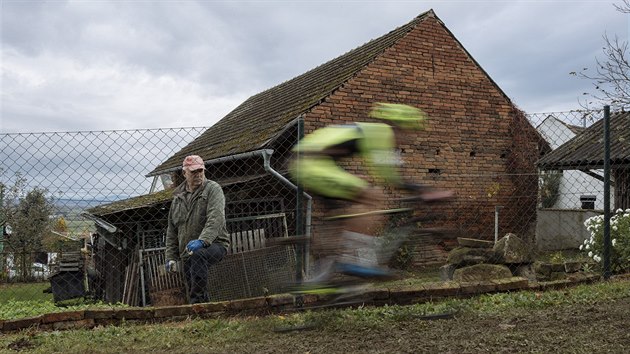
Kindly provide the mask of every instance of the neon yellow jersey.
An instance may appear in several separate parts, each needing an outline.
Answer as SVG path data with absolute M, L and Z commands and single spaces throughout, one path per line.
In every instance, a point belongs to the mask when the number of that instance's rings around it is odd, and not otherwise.
M 355 125 L 333 125 L 316 130 L 299 141 L 299 142 L 293 149 L 294 152 L 322 152 L 328 148 L 339 145 L 354 140 L 359 140 L 363 138 L 363 135 L 360 129 Z
M 386 183 L 399 184 L 401 179 L 398 173 L 398 168 L 401 163 L 400 157 L 395 152 L 395 136 L 392 127 L 386 124 L 380 123 L 356 123 L 363 133 L 363 138 L 358 141 L 358 146 L 360 151 L 369 167 L 371 172 L 375 177 L 383 179 Z
M 305 163 L 309 163 L 309 153 L 321 153 L 326 156 L 324 151 L 329 148 L 355 141 L 354 147 L 357 151 L 350 151 L 351 155 L 357 153 L 361 154 L 368 167 L 370 173 L 375 177 L 389 183 L 396 184 L 400 182 L 400 177 L 396 168 L 400 165 L 400 159 L 395 153 L 395 136 L 392 128 L 388 124 L 380 123 L 357 123 L 350 125 L 335 125 L 319 129 L 306 136 L 294 147 L 293 151 L 299 153 L 307 153 L 303 158 Z M 331 174 L 340 172 L 330 170 Z M 318 156 L 320 161 L 323 156 Z

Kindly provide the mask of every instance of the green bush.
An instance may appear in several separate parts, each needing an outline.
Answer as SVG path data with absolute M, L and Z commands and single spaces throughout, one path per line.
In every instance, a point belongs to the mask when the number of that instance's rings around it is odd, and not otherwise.
M 610 232 L 611 246 L 610 260 L 611 272 L 620 273 L 630 270 L 630 209 L 618 209 L 610 219 Z M 604 215 L 599 215 L 587 219 L 584 224 L 589 232 L 591 236 L 580 246 L 580 250 L 585 253 L 596 262 L 599 263 L 603 261 L 604 237 Z
M 559 191 L 561 182 L 563 176 L 561 171 L 551 171 L 540 175 L 540 181 L 539 196 L 542 208 L 552 208 L 557 201 L 560 195 Z

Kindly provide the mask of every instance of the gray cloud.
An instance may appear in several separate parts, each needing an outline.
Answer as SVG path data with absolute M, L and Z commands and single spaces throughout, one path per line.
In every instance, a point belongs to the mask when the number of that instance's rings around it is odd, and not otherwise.
M 184 128 L 182 129 L 155 129 L 116 131 L 93 131 L 52 133 L 8 134 L 0 134 L 0 181 L 8 185 L 12 185 L 17 172 L 27 179 L 27 190 L 36 187 L 46 188 L 52 196 L 67 199 L 91 199 L 133 196 L 148 193 L 152 180 L 144 177 L 156 166 L 202 133 L 204 128 Z
M 0 132 L 103 130 L 211 125 L 251 95 L 281 83 L 406 23 L 419 14 L 432 8 L 463 45 L 514 102 L 528 112 L 578 109 L 577 98 L 592 87 L 589 82 L 570 76 L 569 72 L 592 66 L 601 52 L 603 32 L 614 33 L 627 40 L 627 16 L 617 12 L 608 1 L 531 1 L 259 1 L 204 1 L 68 2 L 4 1 L 2 7 L 2 86 Z

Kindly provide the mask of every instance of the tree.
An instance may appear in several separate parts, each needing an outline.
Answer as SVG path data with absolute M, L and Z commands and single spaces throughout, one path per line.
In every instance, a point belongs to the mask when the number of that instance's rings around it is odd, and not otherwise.
M 51 225 L 50 216 L 53 210 L 52 202 L 46 196 L 46 190 L 37 187 L 24 194 L 26 180 L 18 174 L 14 186 L 8 187 L 2 183 L 1 187 L 3 192 L 2 211 L 7 225 L 11 227 L 11 233 L 7 238 L 6 243 L 9 249 L 14 252 L 14 261 L 22 278 L 27 278 L 30 274 L 30 268 L 36 252 L 41 251 L 43 236 L 50 232 Z
M 593 81 L 595 93 L 583 93 L 590 98 L 580 104 L 587 108 L 597 101 L 598 104 L 609 104 L 615 107 L 623 109 L 630 104 L 630 64 L 628 60 L 628 42 L 621 39 L 616 35 L 611 38 L 608 34 L 604 34 L 603 59 L 596 58 L 596 66 L 595 73 L 588 72 L 588 68 L 584 68 L 578 73 L 572 71 L 571 75 L 575 75 L 581 78 Z M 619 5 L 614 4 L 615 8 L 622 13 L 630 13 L 630 0 L 623 0 L 623 4 Z
M 2 224 L 2 231 L 4 237 L 4 233 L 9 233 L 10 225 L 8 219 L 8 215 L 10 215 L 13 203 L 10 201 L 17 201 L 26 183 L 26 180 L 19 172 L 15 174 L 15 181 L 13 185 L 8 185 L 4 183 L 0 182 L 0 216 Z M 8 240 L 3 237 L 2 243 L 2 257 L 0 257 L 0 269 L 1 273 L 0 276 L 7 276 L 7 254 L 5 254 L 8 244 Z M 4 175 L 3 171 L 0 167 L 0 175 Z
M 53 229 L 53 230 L 59 232 L 63 233 L 68 231 L 67 223 L 66 222 L 64 217 L 62 216 L 61 216 L 54 222 Z

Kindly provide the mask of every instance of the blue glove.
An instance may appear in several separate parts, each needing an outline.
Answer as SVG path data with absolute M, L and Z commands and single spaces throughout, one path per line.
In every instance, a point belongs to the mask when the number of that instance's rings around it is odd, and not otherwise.
M 187 250 L 189 254 L 191 254 L 196 251 L 204 247 L 205 246 L 204 242 L 198 239 L 194 240 L 192 240 L 187 244 L 186 249 Z
M 174 273 L 178 271 L 177 266 L 177 262 L 173 260 L 167 260 L 165 266 L 166 271 L 168 272 L 172 272 Z

